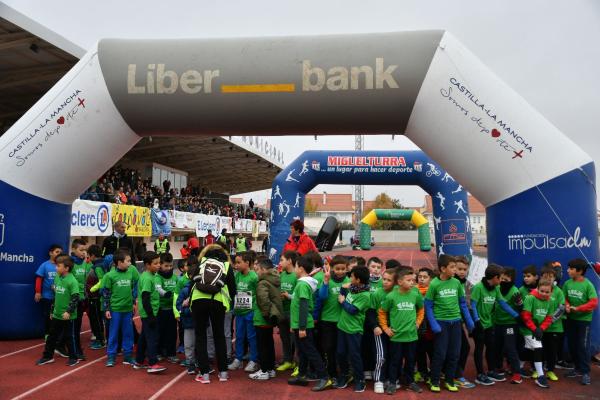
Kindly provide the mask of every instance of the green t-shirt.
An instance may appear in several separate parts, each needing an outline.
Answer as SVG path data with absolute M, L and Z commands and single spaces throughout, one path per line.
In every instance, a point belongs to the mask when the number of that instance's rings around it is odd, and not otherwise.
M 529 288 L 525 286 L 521 286 L 518 290 L 521 295 L 521 296 L 524 302 L 525 297 L 530 294 L 530 290 Z
M 184 287 L 190 282 L 187 272 L 178 277 L 176 290 L 176 294 L 179 294 Z
M 328 289 L 328 295 L 327 299 L 323 302 L 321 310 L 321 314 L 320 319 L 324 321 L 335 322 L 339 321 L 340 314 L 342 310 L 341 306 L 338 301 L 338 296 L 340 292 L 340 288 L 346 283 L 350 282 L 350 278 L 345 277 L 343 281 L 339 282 L 335 282 L 333 278 L 329 280 Z
M 88 274 L 92 267 L 92 264 L 84 262 L 80 264 L 74 264 L 71 273 L 74 277 L 78 283 L 79 289 L 80 298 L 82 301 L 85 297 L 85 285 Z
M 386 296 L 380 308 L 388 313 L 388 323 L 390 328 L 394 330 L 394 335 L 390 340 L 394 342 L 412 342 L 418 340 L 418 333 L 416 323 L 418 309 L 423 308 L 423 299 L 418 290 L 410 290 L 404 294 L 398 289 L 394 289 Z
M 178 279 L 176 275 L 172 273 L 171 277 L 167 278 L 164 277 L 158 273 L 155 276 L 155 284 L 161 287 L 164 291 L 173 293 L 173 296 L 177 293 L 176 291 Z M 173 297 L 170 297 L 162 296 L 164 297 L 160 297 L 160 309 L 163 310 L 172 309 L 173 305 Z
M 312 300 L 313 298 L 313 291 L 310 284 L 304 280 L 298 279 L 293 294 L 290 306 L 290 325 L 292 329 L 299 329 L 300 299 L 308 299 L 308 311 L 306 328 L 310 329 L 314 328 L 314 321 L 312 315 L 314 307 Z
M 553 286 L 553 290 L 550 297 L 551 306 L 552 310 L 556 310 L 561 304 L 564 305 L 565 303 L 565 297 L 563 291 L 557 286 Z M 550 325 L 546 331 L 547 332 L 560 333 L 564 332 L 563 322 L 561 321 L 564 317 L 559 319 Z
M 572 308 L 586 303 L 593 298 L 597 298 L 597 293 L 595 288 L 591 282 L 585 277 L 584 280 L 580 282 L 575 281 L 572 279 L 567 280 L 563 286 L 563 292 L 566 300 Z M 580 312 L 576 312 L 572 311 L 566 315 L 568 319 L 580 321 L 586 321 L 590 322 L 592 319 L 592 311 Z
M 383 281 L 382 277 L 379 277 L 379 279 L 375 281 L 371 281 L 369 282 L 370 288 L 370 293 L 374 293 L 375 292 L 379 289 L 383 287 Z
M 55 295 L 53 312 L 52 314 L 54 319 L 63 320 L 62 314 L 67 311 L 71 298 L 72 294 L 79 294 L 79 286 L 77 281 L 71 273 L 67 273 L 64 277 L 56 274 L 54 281 L 54 289 Z M 77 318 L 77 311 L 76 307 L 70 315 L 70 320 L 73 320 Z
M 137 284 L 139 279 L 139 273 L 134 266 L 130 266 L 127 270 L 123 272 L 119 271 L 118 268 L 114 268 L 105 275 L 103 279 L 103 287 L 111 292 L 110 301 L 110 305 L 111 311 L 120 312 L 133 312 L 133 290 Z
M 371 299 L 370 309 L 372 309 L 376 311 L 377 312 L 381 307 L 383 302 L 388 294 L 395 290 L 397 290 L 397 287 L 394 287 L 391 292 L 387 292 L 382 288 L 384 287 L 381 287 L 376 290 L 377 291 L 371 292 L 370 301 Z
M 155 278 L 156 274 L 153 274 L 148 271 L 144 271 L 141 275 L 138 282 L 138 295 L 139 313 L 141 318 L 147 318 L 148 316 L 143 306 L 142 297 L 142 292 L 149 292 L 151 301 L 152 311 L 155 317 L 158 315 L 159 308 L 160 304 L 160 295 L 156 289 Z
M 493 315 L 493 325 L 515 325 L 519 322 L 500 307 L 495 307 Z M 506 299 L 507 303 L 513 310 L 518 311 L 516 305 L 513 300 L 514 295 L 520 291 L 513 285 L 504 297 Z
M 316 298 L 318 294 L 318 291 L 321 287 L 323 283 L 324 277 L 324 273 L 322 269 L 311 277 L 317 280 L 317 289 L 313 294 L 313 305 L 316 305 Z
M 496 308 L 496 303 L 504 299 L 500 291 L 500 287 L 496 286 L 489 291 L 482 282 L 479 282 L 473 286 L 471 293 L 471 301 L 476 301 L 476 308 L 481 324 L 484 329 L 487 329 L 493 326 L 493 318 L 494 310 L 501 308 L 498 304 Z
M 447 280 L 441 280 L 436 276 L 431 282 L 425 297 L 428 300 L 433 301 L 434 313 L 434 319 L 444 321 L 457 320 L 461 320 L 461 313 L 459 301 L 460 298 L 465 296 L 464 289 L 460 281 L 455 278 L 451 278 Z
M 357 313 L 353 315 L 343 310 L 343 308 L 338 322 L 337 327 L 344 332 L 350 334 L 363 333 L 364 329 L 365 314 L 371 303 L 370 296 L 370 292 L 364 291 L 365 292 L 353 293 L 348 292 L 345 301 L 353 305 L 358 309 Z
M 291 296 L 293 293 L 296 285 L 297 279 L 295 272 L 288 273 L 285 269 L 280 275 L 280 292 L 287 292 Z M 289 315 L 290 311 L 291 300 L 283 299 L 282 303 L 285 315 Z
M 551 302 L 548 300 L 543 300 L 539 299 L 533 295 L 527 295 L 524 300 L 523 305 L 523 311 L 530 312 L 533 321 L 536 327 L 540 327 L 541 324 L 547 316 L 553 312 Z M 520 328 L 522 336 L 532 336 L 532 331 L 523 324 Z
M 258 281 L 258 276 L 255 271 L 251 270 L 245 275 L 240 272 L 235 272 L 235 277 L 237 293 L 234 302 L 234 315 L 246 315 L 253 310 L 256 299 L 256 288 Z

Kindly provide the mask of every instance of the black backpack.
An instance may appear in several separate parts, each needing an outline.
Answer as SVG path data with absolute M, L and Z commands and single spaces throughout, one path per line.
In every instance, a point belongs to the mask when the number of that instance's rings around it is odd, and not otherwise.
M 198 273 L 193 278 L 195 289 L 205 293 L 214 295 L 220 292 L 225 285 L 226 269 L 228 266 L 228 262 L 224 262 L 211 258 L 203 258 L 198 269 Z

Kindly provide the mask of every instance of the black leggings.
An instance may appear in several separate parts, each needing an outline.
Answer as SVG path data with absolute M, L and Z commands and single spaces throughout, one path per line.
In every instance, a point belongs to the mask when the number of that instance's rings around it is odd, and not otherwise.
M 483 362 L 484 346 L 485 348 L 485 356 L 488 368 L 489 370 L 493 369 L 495 364 L 494 357 L 494 329 L 492 328 L 483 329 L 479 326 L 473 331 L 474 341 L 475 341 L 474 358 L 477 374 L 485 373 Z
M 320 346 L 318 346 L 321 350 L 324 356 L 324 360 L 326 363 L 328 374 L 330 378 L 335 378 L 338 376 L 337 371 L 337 359 L 336 355 L 337 351 L 337 322 L 319 321 L 319 331 Z
M 259 363 L 260 363 L 261 371 L 266 372 L 274 370 L 275 366 L 275 352 L 273 336 L 273 327 L 256 327 L 257 342 Z
M 210 325 L 212 329 L 218 368 L 221 373 L 227 371 L 227 356 L 224 329 L 225 306 L 220 302 L 212 299 L 195 299 L 192 304 L 192 311 L 195 327 L 196 342 L 195 343 L 196 358 L 198 362 L 201 374 L 209 374 L 209 365 L 207 347 L 207 336 L 206 332 L 210 320 Z
M 494 336 L 494 346 L 495 362 L 493 366 L 496 370 L 503 370 L 504 355 L 507 358 L 513 373 L 517 373 L 520 371 L 519 358 L 517 350 L 518 332 L 518 325 L 498 325 L 494 327 L 495 331 Z
M 555 367 L 558 357 L 560 351 L 563 345 L 563 333 L 553 332 L 545 332 L 542 339 L 544 359 L 546 363 L 546 367 L 548 371 L 553 371 Z

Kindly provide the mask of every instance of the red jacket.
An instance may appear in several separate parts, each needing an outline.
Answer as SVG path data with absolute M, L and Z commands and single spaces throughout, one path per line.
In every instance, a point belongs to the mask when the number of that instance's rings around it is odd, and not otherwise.
M 303 255 L 311 251 L 319 252 L 313 240 L 305 233 L 303 233 L 298 237 L 294 237 L 290 235 L 283 249 L 283 252 L 290 250 L 295 251 L 301 255 Z
M 216 243 L 215 242 L 215 236 L 211 234 L 208 234 L 204 239 L 205 246 Z
M 187 241 L 188 247 L 191 251 L 192 250 L 200 247 L 198 239 L 196 237 L 192 237 Z

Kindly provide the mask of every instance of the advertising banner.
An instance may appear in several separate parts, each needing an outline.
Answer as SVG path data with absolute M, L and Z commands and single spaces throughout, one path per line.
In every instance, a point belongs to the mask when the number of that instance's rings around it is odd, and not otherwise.
M 162 234 L 168 237 L 171 233 L 171 228 L 169 210 L 163 210 L 151 208 L 152 233 L 154 237 Z
M 112 207 L 111 203 L 97 202 L 77 199 L 72 205 L 71 220 L 71 227 L 70 236 L 110 236 L 112 233 L 112 225 L 111 221 Z
M 150 210 L 151 209 L 142 207 L 116 204 L 111 204 L 112 208 L 112 220 L 113 224 L 119 221 L 125 222 L 126 228 L 126 235 L 133 237 L 148 237 L 152 236 L 152 228 Z

